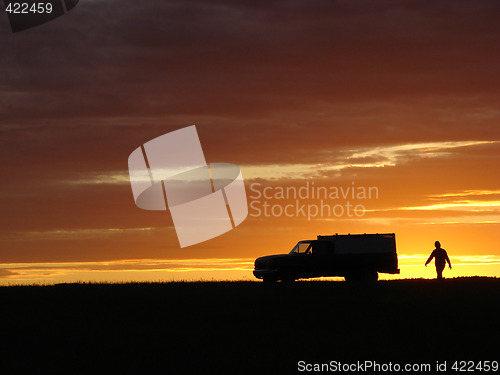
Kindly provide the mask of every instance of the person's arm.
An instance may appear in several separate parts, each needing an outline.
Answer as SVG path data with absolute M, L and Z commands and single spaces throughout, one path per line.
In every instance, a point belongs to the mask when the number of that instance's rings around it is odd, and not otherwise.
M 435 256 L 435 252 L 433 250 L 431 254 L 432 255 L 430 255 L 425 264 L 426 267 L 431 261 L 434 257 Z
M 452 269 L 451 263 L 447 254 L 446 252 L 445 254 L 445 259 L 449 266 L 449 269 Z

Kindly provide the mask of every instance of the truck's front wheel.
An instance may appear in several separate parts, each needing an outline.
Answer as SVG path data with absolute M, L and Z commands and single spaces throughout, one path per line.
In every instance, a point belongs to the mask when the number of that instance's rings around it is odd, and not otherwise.
M 267 284 L 273 283 L 277 282 L 277 279 L 273 277 L 269 277 L 269 276 L 267 277 L 263 277 L 263 282 Z

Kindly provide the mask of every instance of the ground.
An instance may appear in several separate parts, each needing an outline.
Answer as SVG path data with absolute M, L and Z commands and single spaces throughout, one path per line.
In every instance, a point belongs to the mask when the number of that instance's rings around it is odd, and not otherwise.
M 258 282 L 139 283 L 135 284 L 64 284 L 52 286 L 21 286 L 0 288 L 1 311 L 0 374 L 26 373 L 47 374 L 57 372 L 72 374 L 116 373 L 121 374 L 183 374 L 299 373 L 298 363 L 345 363 L 372 361 L 380 363 L 421 364 L 447 361 L 447 373 L 454 373 L 450 368 L 454 361 L 499 361 L 500 278 L 456 278 L 438 282 L 434 280 L 410 280 L 380 281 L 373 285 L 349 284 L 342 282 L 302 282 L 268 285 Z

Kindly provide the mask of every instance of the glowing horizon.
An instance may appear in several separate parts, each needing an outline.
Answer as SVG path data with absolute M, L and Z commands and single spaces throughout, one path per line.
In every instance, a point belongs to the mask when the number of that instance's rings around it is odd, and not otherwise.
M 0 275 L 4 277 L 9 274 L 9 278 L 0 279 L 0 285 L 28 285 L 35 284 L 50 285 L 58 283 L 85 282 L 137 282 L 154 281 L 158 282 L 179 281 L 257 281 L 252 274 L 254 262 L 253 258 L 225 258 L 223 259 L 132 259 L 112 261 L 87 262 L 47 263 L 12 263 L 2 264 L 0 268 Z M 496 277 L 500 269 L 500 256 L 494 255 L 462 255 L 451 257 L 453 270 L 445 270 L 445 277 L 450 278 L 476 276 Z M 425 262 L 430 254 L 398 254 L 400 274 L 379 274 L 379 280 L 389 280 L 419 278 L 431 279 L 435 278 L 434 264 L 424 267 Z M 315 279 L 342 281 L 342 277 L 314 278 Z M 475 266 L 481 266 L 481 274 L 474 273 Z

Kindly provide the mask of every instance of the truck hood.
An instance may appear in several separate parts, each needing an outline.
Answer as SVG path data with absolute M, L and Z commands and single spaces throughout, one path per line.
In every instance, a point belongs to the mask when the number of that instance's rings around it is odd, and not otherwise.
M 257 258 L 256 261 L 262 261 L 267 263 L 269 260 L 274 259 L 285 258 L 291 256 L 288 254 L 279 254 L 277 255 L 270 255 Z

